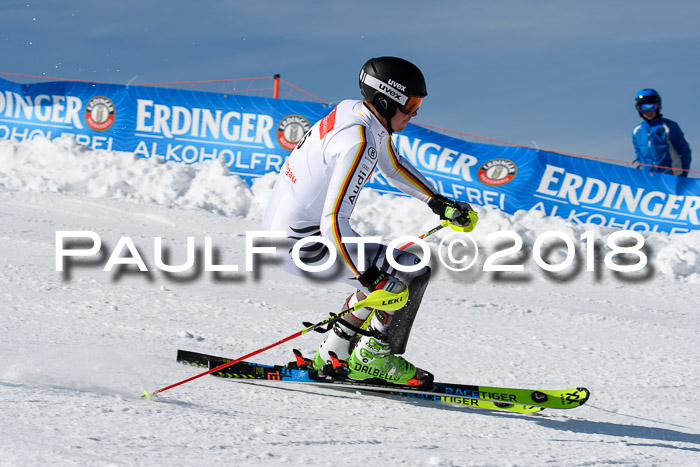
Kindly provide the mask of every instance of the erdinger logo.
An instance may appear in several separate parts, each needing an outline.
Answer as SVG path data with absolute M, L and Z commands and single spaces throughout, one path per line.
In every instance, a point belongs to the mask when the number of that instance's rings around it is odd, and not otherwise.
M 490 186 L 500 186 L 509 183 L 516 176 L 517 170 L 516 164 L 507 159 L 494 159 L 485 163 L 478 169 L 477 174 L 479 180 L 483 183 Z
M 308 120 L 302 116 L 298 115 L 289 115 L 281 120 L 277 129 L 277 139 L 281 146 L 290 151 L 294 149 L 303 136 L 311 127 L 311 126 Z
M 85 119 L 88 126 L 95 131 L 104 131 L 110 128 L 114 122 L 115 118 L 115 105 L 109 98 L 102 96 L 95 96 L 87 102 L 85 109 Z

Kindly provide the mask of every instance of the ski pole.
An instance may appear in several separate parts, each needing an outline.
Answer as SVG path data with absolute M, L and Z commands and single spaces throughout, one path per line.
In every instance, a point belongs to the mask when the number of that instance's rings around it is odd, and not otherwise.
M 370 293 L 365 299 L 358 302 L 350 309 L 334 315 L 265 347 L 261 348 L 211 369 L 178 382 L 151 392 L 145 391 L 143 398 L 147 400 L 152 396 L 194 380 L 206 375 L 216 372 L 273 348 L 323 326 L 334 322 L 348 314 L 365 307 L 391 311 L 397 310 L 403 307 L 408 298 L 408 286 L 404 290 L 398 293 L 394 293 L 382 290 L 376 290 Z M 437 232 L 448 225 L 448 221 L 444 220 L 441 224 L 422 234 L 417 238 L 422 239 Z M 398 248 L 400 250 L 407 248 L 415 242 L 410 242 Z
M 373 308 L 390 311 L 398 310 L 404 306 L 408 298 L 408 287 L 402 291 L 397 293 L 389 292 L 381 289 L 371 292 L 366 299 L 359 301 L 350 309 L 321 321 L 272 344 L 254 351 L 243 356 L 176 383 L 170 385 L 156 390 L 152 392 L 144 391 L 144 397 L 147 401 L 152 396 L 212 373 L 219 371 L 227 367 L 242 361 L 307 333 L 326 324 L 331 323 L 352 312 L 365 307 Z
M 418 235 L 418 239 L 422 239 L 435 233 L 445 227 L 449 225 L 449 221 L 443 219 L 442 223 L 428 231 L 419 236 Z M 398 248 L 398 250 L 403 250 L 414 244 L 416 242 L 410 242 Z

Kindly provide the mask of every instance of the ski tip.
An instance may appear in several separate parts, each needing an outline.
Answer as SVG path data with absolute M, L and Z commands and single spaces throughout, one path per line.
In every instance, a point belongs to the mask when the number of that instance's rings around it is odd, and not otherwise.
M 147 392 L 149 391 L 144 390 L 144 394 L 140 397 L 145 400 L 150 400 L 151 396 L 151 393 Z
M 583 387 L 579 387 L 576 389 L 584 394 L 578 406 L 583 405 L 587 402 L 590 397 L 591 393 L 590 392 L 587 388 Z

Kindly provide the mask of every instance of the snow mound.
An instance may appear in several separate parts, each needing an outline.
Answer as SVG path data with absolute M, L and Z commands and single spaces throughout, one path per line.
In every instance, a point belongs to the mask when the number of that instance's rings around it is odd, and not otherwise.
M 254 195 L 240 177 L 230 176 L 225 165 L 218 161 L 211 161 L 195 166 L 164 163 L 157 159 L 138 159 L 132 153 L 90 149 L 77 143 L 70 136 L 53 140 L 39 138 L 24 142 L 9 140 L 0 141 L 0 187 L 12 190 L 24 190 L 62 193 L 95 198 L 111 198 L 176 207 L 207 210 L 228 216 L 245 216 L 253 203 Z

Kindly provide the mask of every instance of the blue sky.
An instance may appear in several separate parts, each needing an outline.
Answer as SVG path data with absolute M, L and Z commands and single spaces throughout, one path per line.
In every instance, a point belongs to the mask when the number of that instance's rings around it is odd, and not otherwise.
M 198 2 L 176 0 L 62 1 L 4 0 L 0 7 L 0 44 L 3 59 L 0 71 L 124 84 L 254 77 L 280 73 L 284 79 L 330 102 L 359 97 L 357 74 L 364 61 L 372 56 L 393 55 L 411 60 L 425 72 L 429 93 L 417 120 L 422 123 L 543 149 L 623 160 L 633 160 L 630 131 L 640 121 L 632 104 L 636 90 L 654 86 L 662 94 L 664 115 L 679 123 L 696 154 L 691 169 L 700 170 L 700 117 L 695 93 L 700 89 L 700 2 L 692 1 L 431 1 L 267 1 L 203 0 Z

